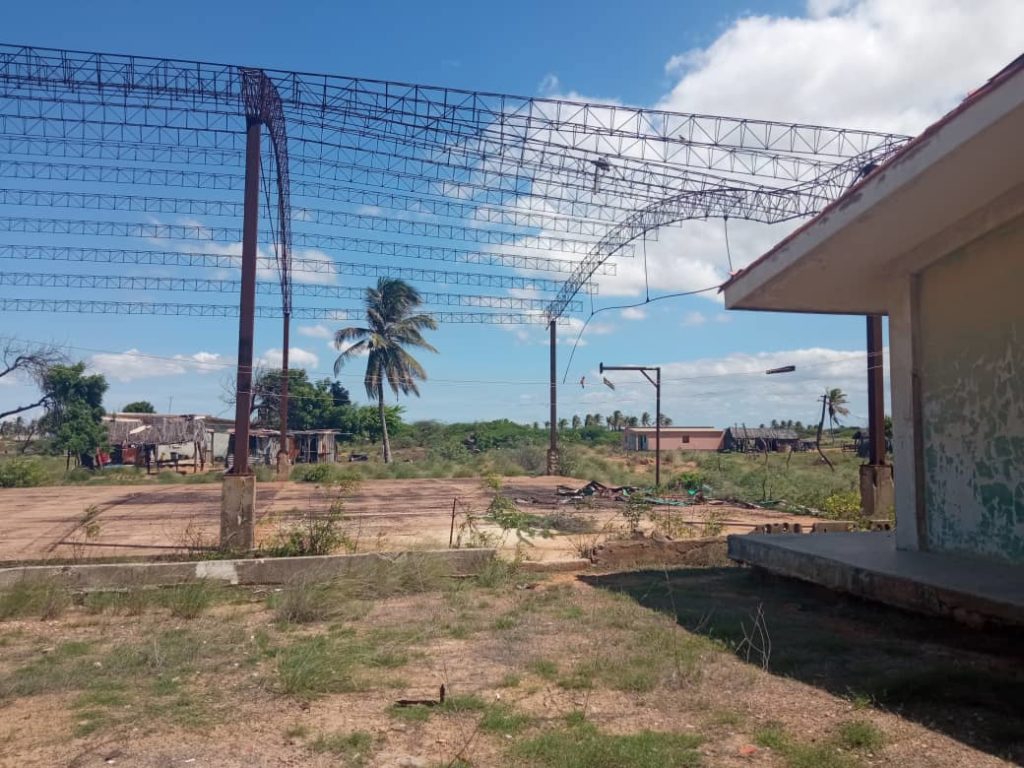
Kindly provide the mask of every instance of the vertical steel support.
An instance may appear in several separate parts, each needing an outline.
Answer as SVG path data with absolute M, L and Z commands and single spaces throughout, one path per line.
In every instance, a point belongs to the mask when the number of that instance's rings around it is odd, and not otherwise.
M 249 426 L 252 395 L 255 299 L 260 179 L 260 160 L 261 126 L 259 122 L 250 118 L 247 126 L 242 249 L 242 263 L 237 370 L 234 458 L 233 474 L 243 476 L 250 474 L 248 464 Z
M 660 474 L 661 464 L 661 447 L 660 443 L 661 433 L 661 368 L 656 366 L 656 381 L 655 385 L 656 389 L 656 488 L 661 486 Z
M 552 319 L 549 323 L 550 379 L 549 390 L 550 405 L 549 426 L 549 447 L 547 461 L 547 475 L 554 475 L 559 473 L 558 441 L 557 424 L 557 380 L 556 335 L 556 320 Z
M 873 466 L 881 466 L 886 464 L 886 447 L 884 421 L 884 368 L 882 334 L 882 317 L 878 315 L 867 315 L 867 355 L 869 430 L 869 464 Z
M 280 426 L 279 451 L 277 459 L 278 465 L 278 480 L 288 480 L 287 468 L 290 460 L 288 448 L 289 377 L 290 317 L 290 311 L 286 309 L 283 315 L 283 337 L 282 360 L 282 372 L 280 390 Z

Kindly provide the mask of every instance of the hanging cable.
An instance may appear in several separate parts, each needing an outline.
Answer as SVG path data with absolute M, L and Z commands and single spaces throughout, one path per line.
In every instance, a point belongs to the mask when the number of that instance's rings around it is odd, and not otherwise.
M 723 216 L 724 234 L 730 276 L 734 273 L 731 255 L 731 250 L 729 238 L 728 221 L 728 216 Z
M 580 340 L 584 332 L 595 315 L 605 311 L 629 309 L 667 299 L 680 298 L 704 293 L 720 289 L 720 284 L 691 291 L 672 293 L 647 299 L 642 302 L 637 302 L 630 304 L 605 307 L 592 311 L 581 328 L 574 342 L 564 374 L 562 383 L 565 384 Z

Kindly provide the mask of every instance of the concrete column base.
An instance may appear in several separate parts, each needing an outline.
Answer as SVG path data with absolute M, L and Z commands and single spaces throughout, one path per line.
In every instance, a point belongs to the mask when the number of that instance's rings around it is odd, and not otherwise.
M 867 519 L 892 518 L 894 509 L 894 494 L 893 469 L 891 465 L 860 465 L 860 472 L 861 514 Z
M 551 450 L 549 449 L 547 453 L 546 472 L 547 475 L 560 475 L 560 455 L 558 450 Z
M 254 475 L 241 476 L 225 475 L 222 487 L 220 530 L 220 548 L 224 550 L 237 551 L 252 550 L 255 546 L 256 479 Z
M 286 481 L 290 478 L 290 474 L 292 466 L 287 454 L 283 453 L 277 454 L 276 477 L 277 481 Z

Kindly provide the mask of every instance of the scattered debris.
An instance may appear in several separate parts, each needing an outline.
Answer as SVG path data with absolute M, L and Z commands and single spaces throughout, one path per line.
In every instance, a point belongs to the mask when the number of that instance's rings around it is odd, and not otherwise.
M 445 701 L 446 689 L 443 683 L 440 687 L 438 699 L 400 699 L 395 702 L 394 706 L 399 707 L 408 707 L 417 706 L 434 707 L 443 705 Z
M 571 499 L 581 499 L 595 496 L 620 501 L 622 501 L 638 491 L 637 487 L 627 486 L 613 487 L 604 485 L 596 480 L 592 480 L 583 487 L 576 489 L 561 485 L 557 487 L 557 495 Z

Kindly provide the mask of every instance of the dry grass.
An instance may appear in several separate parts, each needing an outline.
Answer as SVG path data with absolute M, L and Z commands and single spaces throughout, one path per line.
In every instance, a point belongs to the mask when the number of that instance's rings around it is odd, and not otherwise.
M 241 767 L 256 749 L 268 764 L 390 766 L 411 755 L 428 765 L 596 768 L 742 765 L 739 748 L 757 748 L 753 764 L 791 768 L 828 767 L 993 765 L 1017 747 L 1014 715 L 1003 718 L 1003 740 L 978 738 L 988 709 L 970 720 L 973 737 L 944 720 L 971 692 L 967 676 L 955 677 L 930 716 L 940 727 L 896 714 L 924 697 L 950 654 L 919 651 L 901 660 L 906 678 L 891 677 L 896 687 L 868 698 L 817 677 L 821 658 L 848 665 L 851 651 L 840 651 L 834 605 L 808 592 L 776 594 L 745 581 L 743 572 L 702 571 L 696 582 L 684 573 L 627 574 L 589 586 L 572 577 L 528 578 L 506 563 L 494 563 L 473 579 L 457 579 L 408 557 L 356 581 L 304 579 L 277 590 L 215 590 L 201 581 L 173 590 L 133 590 L 74 601 L 56 585 L 22 585 L 0 598 L 6 617 L 0 624 L 0 722 L 11 722 L 15 712 L 33 717 L 33 729 L 0 730 L 5 758 L 68 765 L 78 754 L 104 744 L 124 744 L 143 764 L 156 763 L 183 741 L 203 763 Z M 751 606 L 762 605 L 775 645 L 766 671 L 760 659 L 744 660 L 743 621 L 749 634 L 751 609 L 724 588 L 761 589 Z M 1018 691 L 1004 674 L 1002 693 L 973 691 L 971 701 L 1013 712 Z M 449 693 L 443 705 L 394 707 L 396 699 L 435 699 L 443 682 Z M 794 630 L 779 605 L 801 604 L 808 623 Z M 247 722 L 245 742 L 238 743 L 228 722 Z M 857 652 L 875 653 L 858 624 Z M 44 608 L 55 601 L 65 607 L 58 618 Z M 848 609 L 866 622 L 867 608 Z M 890 646 L 910 633 L 904 624 Z

